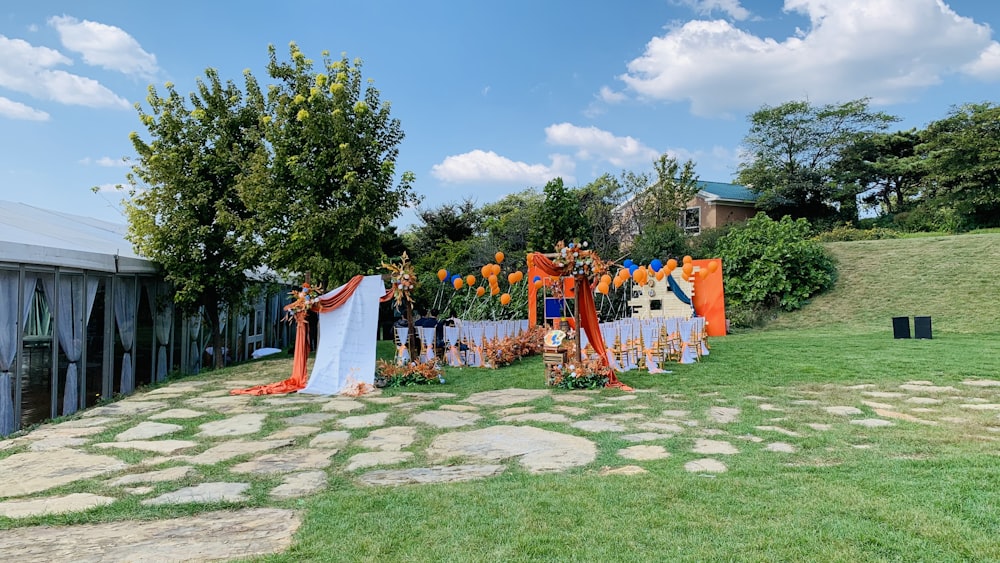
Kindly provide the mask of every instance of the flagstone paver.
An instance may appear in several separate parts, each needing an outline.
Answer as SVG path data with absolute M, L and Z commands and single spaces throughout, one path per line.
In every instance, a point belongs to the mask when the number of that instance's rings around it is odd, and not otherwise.
M 154 492 L 155 488 L 151 486 L 138 486 L 134 487 L 126 487 L 122 489 L 130 495 L 139 496 L 145 495 Z
M 197 446 L 197 442 L 186 440 L 131 440 L 133 441 L 100 443 L 94 444 L 95 447 L 106 449 L 133 449 L 158 453 L 163 454 L 173 454 L 185 449 L 191 448 Z
M 474 393 L 464 400 L 466 403 L 485 406 L 508 406 L 521 403 L 530 402 L 550 394 L 549 390 L 531 389 L 513 389 L 504 389 Z
M 788 436 L 795 437 L 799 437 L 802 435 L 800 433 L 787 429 L 778 426 L 768 425 L 764 425 L 760 426 L 756 426 L 755 429 L 757 430 L 764 431 L 777 432 Z
M 774 442 L 766 445 L 765 448 L 766 450 L 771 452 L 786 453 L 793 453 L 797 450 L 794 445 L 783 442 Z
M 292 537 L 300 524 L 300 516 L 293 511 L 280 509 L 260 508 L 237 511 L 211 512 L 189 517 L 148 521 L 130 521 L 69 526 L 37 526 L 7 530 L 0 537 L 0 553 L 11 554 L 17 561 L 73 561 L 83 563 L 102 561 L 126 561 L 150 563 L 160 561 L 211 561 L 267 555 L 284 551 L 291 543 Z
M 140 503 L 147 506 L 171 504 L 205 503 L 220 502 L 241 502 L 248 499 L 243 493 L 251 486 L 247 483 L 210 482 L 184 488 L 149 499 L 144 500 Z
M 338 418 L 338 415 L 328 412 L 323 412 L 319 413 L 308 413 L 287 417 L 280 419 L 283 423 L 294 426 L 301 425 L 318 425 L 331 420 Z
M 404 462 L 414 457 L 413 452 L 395 451 L 377 451 L 373 452 L 364 452 L 356 454 L 349 459 L 344 471 L 351 471 L 384 465 L 392 465 Z
M 745 434 L 738 436 L 735 438 L 754 443 L 760 443 L 764 441 L 764 439 L 760 437 L 750 434 Z
M 224 414 L 232 414 L 246 411 L 251 398 L 249 395 L 227 395 L 219 397 L 197 397 L 186 400 L 185 403 L 190 406 L 201 409 L 209 409 Z
M 686 417 L 690 415 L 690 410 L 665 410 L 660 414 L 664 417 L 669 418 L 682 418 Z
M 659 432 L 680 433 L 684 432 L 684 428 L 672 422 L 662 422 L 652 421 L 650 422 L 645 422 L 641 423 L 636 426 L 638 429 Z
M 112 423 L 119 423 L 120 419 L 106 416 L 89 416 L 82 418 L 61 422 L 57 425 L 59 429 L 76 428 L 102 427 Z M 47 429 L 43 427 L 31 433 L 33 433 Z M 89 414 L 90 411 L 85 411 L 84 414 Z
M 102 496 L 89 493 L 73 493 L 67 495 L 27 500 L 21 500 L 0 502 L 0 516 L 11 518 L 21 518 L 44 515 L 60 514 L 87 510 L 94 507 L 110 504 L 116 500 L 112 497 Z
M 583 420 L 570 423 L 571 427 L 590 432 L 624 432 L 628 428 L 617 422 L 600 419 L 591 419 L 589 420 Z
M 308 446 L 318 448 L 339 448 L 345 446 L 349 441 L 351 437 L 350 433 L 346 431 L 333 431 L 316 435 L 310 442 Z
M 413 443 L 417 437 L 417 428 L 413 427 L 395 426 L 377 429 L 372 431 L 364 438 L 358 441 L 357 445 L 363 448 L 376 450 L 389 451 L 399 451 Z
M 520 407 L 512 407 L 498 410 L 496 413 L 497 416 L 508 416 L 527 413 L 535 410 L 535 407 L 531 406 L 524 406 Z
M 263 414 L 239 414 L 221 420 L 204 423 L 198 426 L 202 430 L 197 436 L 216 437 L 220 437 L 239 436 L 253 434 L 259 432 L 262 427 L 267 415 Z
M 509 423 L 514 422 L 535 422 L 558 423 L 566 423 L 571 421 L 566 415 L 558 413 L 552 413 L 540 412 L 538 413 L 528 413 L 503 417 L 499 421 Z
M 988 379 L 977 379 L 975 380 L 969 379 L 962 381 L 962 384 L 970 386 L 981 387 L 1000 387 L 1000 381 L 996 380 Z
M 482 419 L 482 415 L 472 412 L 462 412 L 447 410 L 431 410 L 417 413 L 410 417 L 409 421 L 439 428 L 455 428 L 473 425 L 477 422 Z
M 895 406 L 890 404 L 872 401 L 862 401 L 862 404 L 869 407 L 873 409 L 892 409 L 896 408 Z
M 325 412 L 334 412 L 345 413 L 363 410 L 368 407 L 363 402 L 351 399 L 335 399 L 324 404 L 321 410 Z
M 671 455 L 664 447 L 656 445 L 637 445 L 618 450 L 617 454 L 622 457 L 635 460 L 654 460 L 666 458 Z
M 336 422 L 342 427 L 355 429 L 358 428 L 370 428 L 384 425 L 390 413 L 388 412 L 383 412 L 367 415 L 359 415 L 344 418 Z
M 189 475 L 195 469 L 190 466 L 177 466 L 161 470 L 125 475 L 109 482 L 110 485 L 117 486 L 131 485 L 143 483 L 152 483 L 167 482 L 181 479 Z
M 255 440 L 251 441 L 237 440 L 226 441 L 212 447 L 199 454 L 185 458 L 186 462 L 196 465 L 211 465 L 242 456 L 272 450 L 289 446 L 295 442 L 292 438 L 273 440 Z
M 450 392 L 404 392 L 400 394 L 406 397 L 419 398 L 428 400 L 456 398 L 458 394 Z
M 148 418 L 151 420 L 184 419 L 198 418 L 207 414 L 203 411 L 199 411 L 183 408 L 174 408 L 153 415 Z
M 927 397 L 910 397 L 905 400 L 906 403 L 927 405 L 936 404 L 940 404 L 944 402 L 940 399 L 933 398 Z
M 816 423 L 807 423 L 806 425 L 814 430 L 821 431 L 827 431 L 832 428 L 832 424 Z
M 377 470 L 363 474 L 357 479 L 360 483 L 372 486 L 396 486 L 410 484 L 421 484 L 459 482 L 481 479 L 501 474 L 507 469 L 502 465 L 458 465 L 456 466 L 447 466 L 398 470 Z
M 760 410 L 768 412 L 782 412 L 785 410 L 774 405 L 769 403 L 762 403 L 757 406 Z
M 88 418 L 93 417 L 115 416 L 119 417 L 126 416 L 134 416 L 149 413 L 160 410 L 166 407 L 168 403 L 157 401 L 135 401 L 126 399 L 118 402 L 89 409 L 83 412 L 81 416 Z
M 906 393 L 896 392 L 870 391 L 862 391 L 861 394 L 867 396 L 877 398 L 896 398 L 905 397 Z
M 638 420 L 647 418 L 643 414 L 631 412 L 633 413 L 622 413 L 599 415 L 595 417 L 595 419 L 617 421 L 621 422 Z
M 34 452 L 59 450 L 82 445 L 88 442 L 88 438 L 83 437 L 65 436 L 52 436 L 44 438 L 30 441 L 28 447 L 29 451 L 36 451 Z M 13 441 L 8 442 L 10 446 L 19 445 L 18 443 Z
M 592 462 L 596 457 L 597 451 L 594 443 L 585 438 L 528 426 L 515 426 L 501 425 L 471 431 L 447 433 L 437 436 L 426 450 L 429 459 L 445 460 L 458 457 L 468 457 L 490 461 L 498 461 L 513 457 L 519 457 L 519 463 L 532 473 L 560 471 Z
M 623 395 L 614 397 L 608 397 L 604 399 L 607 401 L 622 401 L 620 402 L 637 400 L 639 396 L 632 394 L 627 395 Z
M 614 475 L 623 475 L 627 476 L 643 474 L 649 472 L 645 469 L 635 465 L 628 465 L 615 468 L 606 467 L 601 470 L 599 474 L 603 476 Z
M 405 398 L 401 396 L 383 397 L 363 397 L 367 401 L 376 404 L 395 404 L 403 402 Z
M 838 415 L 843 416 L 850 416 L 863 414 L 863 411 L 862 411 L 856 407 L 850 406 L 827 406 L 829 407 L 824 407 L 824 411 L 830 414 Z
M 692 449 L 693 453 L 708 454 L 720 454 L 729 455 L 738 454 L 739 450 L 730 443 L 726 441 L 697 438 Z
M 271 474 L 278 473 L 289 473 L 307 470 L 323 469 L 329 466 L 331 462 L 330 457 L 335 454 L 337 450 L 319 450 L 300 449 L 296 450 L 289 450 L 279 453 L 264 454 L 246 462 L 240 463 L 230 468 L 230 472 L 239 473 Z
M 282 483 L 271 490 L 270 496 L 280 500 L 292 498 L 297 498 L 313 494 L 325 488 L 327 483 L 327 474 L 323 471 L 306 471 L 286 475 Z
M 925 424 L 934 425 L 939 424 L 935 421 L 931 421 L 918 418 L 911 415 L 886 409 L 876 408 L 874 410 L 875 414 L 882 417 L 903 420 Z
M 982 403 L 978 404 L 960 404 L 959 407 L 965 409 L 971 410 L 986 411 L 995 411 L 1000 410 L 1000 404 L 992 403 Z
M 921 382 L 912 382 L 914 383 L 903 384 L 898 387 L 908 391 L 915 391 L 925 393 L 933 393 L 956 392 L 958 391 L 954 386 L 939 386 L 924 384 Z
M 568 393 L 566 394 L 556 394 L 552 396 L 553 401 L 559 403 L 585 403 L 593 401 L 592 397 L 587 397 L 589 396 L 578 394 Z
M 460 412 L 479 412 L 479 407 L 468 405 L 445 404 L 440 406 L 437 410 L 446 410 Z
M 137 440 L 146 440 L 166 435 L 182 430 L 183 426 L 173 424 L 145 421 L 133 427 L 120 433 L 115 436 L 115 441 L 123 442 Z
M 738 419 L 740 412 L 740 408 L 715 406 L 708 409 L 708 417 L 720 424 L 727 424 L 735 422 Z
M 580 416 L 588 413 L 590 411 L 588 409 L 580 407 L 576 407 L 565 405 L 557 405 L 552 408 L 552 410 L 558 412 L 572 416 Z
M 710 458 L 702 458 L 704 459 L 693 460 L 685 463 L 684 468 L 686 471 L 694 473 L 722 473 L 727 471 L 727 466 L 720 461 Z
M 699 430 L 699 434 L 706 436 L 716 436 L 725 435 L 729 434 L 725 430 L 713 428 L 704 428 Z
M 315 426 L 289 426 L 289 427 L 279 430 L 265 437 L 268 440 L 287 439 L 292 439 L 315 434 L 322 431 L 322 428 Z

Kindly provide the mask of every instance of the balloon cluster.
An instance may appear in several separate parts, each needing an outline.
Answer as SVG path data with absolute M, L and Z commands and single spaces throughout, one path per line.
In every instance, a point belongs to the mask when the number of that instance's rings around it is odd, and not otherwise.
M 622 263 L 623 268 L 619 269 L 615 277 L 610 280 L 615 289 L 630 280 L 639 285 L 651 284 L 654 280 L 661 281 L 680 266 L 682 272 L 685 279 L 690 279 L 695 272 L 692 256 L 684 256 L 680 264 L 674 259 L 669 259 L 665 263 L 658 259 L 652 260 L 649 265 L 644 266 L 635 263 L 628 258 Z M 709 262 L 705 268 L 701 268 L 697 273 L 700 279 L 704 279 L 719 268 L 719 262 L 714 260 Z M 601 291 L 600 285 L 597 291 Z
M 505 258 L 504 252 L 498 252 L 494 255 L 495 263 L 487 263 L 480 268 L 481 279 L 485 281 L 489 288 L 490 295 L 495 296 L 501 293 L 499 285 L 499 276 L 502 270 L 501 264 Z M 442 283 L 449 282 L 456 291 L 466 287 L 471 290 L 479 281 L 475 275 L 463 276 L 459 274 L 452 274 L 445 269 L 440 269 L 437 273 L 438 278 Z M 524 274 L 520 271 L 513 271 L 507 275 L 508 284 L 512 286 L 523 280 Z M 481 285 L 475 289 L 476 297 L 483 297 L 486 293 L 488 287 Z M 505 306 L 511 302 L 511 296 L 507 293 L 503 293 L 500 297 L 500 303 Z

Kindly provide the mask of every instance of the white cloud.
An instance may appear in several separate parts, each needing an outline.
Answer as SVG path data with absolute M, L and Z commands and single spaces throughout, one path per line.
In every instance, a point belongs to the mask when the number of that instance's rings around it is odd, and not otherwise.
M 750 11 L 742 7 L 739 0 L 674 0 L 674 4 L 690 7 L 696 14 L 710 16 L 714 11 L 719 11 L 729 15 L 732 19 L 740 21 L 748 19 L 751 15 Z
M 89 107 L 108 107 L 126 109 L 131 107 L 128 101 L 118 96 L 95 80 L 52 68 L 58 65 L 69 65 L 73 62 L 57 51 L 46 47 L 37 47 L 19 39 L 10 39 L 0 34 L 0 87 L 27 94 L 39 99 L 51 100 L 62 104 L 79 105 Z
M 35 121 L 47 121 L 50 117 L 48 113 L 9 99 L 4 97 L 0 96 L 0 117 L 6 117 L 12 119 Z
M 84 165 L 91 165 L 91 164 L 103 167 L 127 167 L 131 164 L 126 160 L 119 158 L 113 158 L 105 156 L 95 159 L 88 157 L 82 158 L 79 162 Z
M 132 36 L 118 27 L 87 20 L 81 21 L 69 16 L 57 16 L 49 19 L 48 23 L 58 31 L 63 46 L 70 50 L 81 54 L 85 63 L 126 74 L 134 74 L 147 79 L 153 79 L 159 70 L 155 55 L 146 52 Z
M 602 101 L 611 104 L 621 103 L 627 99 L 627 95 L 622 92 L 618 92 L 613 90 L 607 86 L 602 86 L 597 96 Z
M 476 150 L 465 153 L 446 157 L 442 162 L 433 166 L 430 172 L 434 177 L 447 183 L 470 183 L 477 182 L 504 183 L 528 185 L 541 185 L 556 177 L 562 177 L 568 184 L 576 180 L 572 175 L 576 165 L 566 155 L 551 155 L 551 165 L 525 163 L 511 160 L 492 151 Z
M 989 47 L 982 51 L 976 60 L 963 66 L 962 70 L 966 73 L 980 79 L 993 81 L 1000 80 L 1000 44 L 993 42 Z
M 606 161 L 617 167 L 625 167 L 637 163 L 648 164 L 659 156 L 659 152 L 647 146 L 630 136 L 619 137 L 596 127 L 581 127 L 568 123 L 552 124 L 545 129 L 547 142 L 554 145 L 573 147 L 577 150 L 576 157 L 583 160 L 599 160 Z
M 628 72 L 620 77 L 628 88 L 646 98 L 673 102 L 688 101 L 694 114 L 714 115 L 807 97 L 816 104 L 870 96 L 878 103 L 905 100 L 919 90 L 940 82 L 946 74 L 964 72 L 981 77 L 995 76 L 998 54 L 988 26 L 958 15 L 940 0 L 785 0 L 784 11 L 802 13 L 810 19 L 810 26 L 783 39 L 755 36 L 723 20 L 691 21 L 649 41 L 644 54 L 628 64 Z

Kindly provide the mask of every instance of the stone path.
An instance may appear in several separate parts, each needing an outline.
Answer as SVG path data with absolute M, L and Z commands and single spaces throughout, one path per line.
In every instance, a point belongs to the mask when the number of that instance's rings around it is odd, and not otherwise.
M 1000 381 L 978 378 L 948 385 L 927 381 L 909 381 L 890 386 L 870 384 L 777 389 L 769 396 L 724 397 L 716 391 L 697 395 L 520 389 L 501 389 L 462 396 L 447 392 L 409 392 L 353 398 L 288 395 L 266 397 L 230 396 L 227 390 L 261 381 L 183 381 L 84 412 L 79 417 L 0 442 L 0 516 L 15 523 L 0 536 L 0 552 L 11 561 L 222 560 L 279 552 L 288 547 L 301 517 L 284 502 L 324 491 L 332 475 L 346 477 L 360 487 L 422 485 L 488 479 L 517 467 L 531 473 L 582 471 L 612 478 L 642 478 L 651 468 L 721 478 L 749 452 L 773 457 L 775 464 L 824 466 L 839 455 L 878 455 L 880 436 L 919 427 L 944 426 L 978 440 L 1000 440 Z M 18 525 L 18 520 L 36 516 L 107 511 L 130 499 L 142 506 L 180 505 L 231 508 L 189 517 L 49 527 Z M 254 486 L 263 486 L 273 506 L 247 507 Z M 602 448 L 618 464 L 594 467 Z M 838 437 L 840 454 L 824 440 L 809 440 L 821 434 Z

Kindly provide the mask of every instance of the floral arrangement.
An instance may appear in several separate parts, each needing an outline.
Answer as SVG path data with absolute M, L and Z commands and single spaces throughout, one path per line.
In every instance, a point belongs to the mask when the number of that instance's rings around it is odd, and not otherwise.
M 611 368 L 603 364 L 600 359 L 594 358 L 578 363 L 559 364 L 549 367 L 546 376 L 548 384 L 558 388 L 571 389 L 595 389 L 605 387 L 612 375 Z
M 436 383 L 445 384 L 443 368 L 436 362 L 411 362 L 404 365 L 400 365 L 382 360 L 376 360 L 375 387 L 397 387 Z
M 418 280 L 413 267 L 409 260 L 407 253 L 403 252 L 400 263 L 382 263 L 382 267 L 389 271 L 391 285 L 393 292 L 396 306 L 400 306 L 405 301 L 413 303 L 412 293 L 418 285 Z
M 562 270 L 561 275 L 568 277 L 586 277 L 595 287 L 602 277 L 608 270 L 608 266 L 594 250 L 589 249 L 586 241 L 579 243 L 572 242 L 567 245 L 564 241 L 560 241 L 555 248 L 557 256 L 553 261 L 556 266 Z
M 506 366 L 523 357 L 540 354 L 543 348 L 545 329 L 539 325 L 517 335 L 500 340 L 484 341 L 481 347 L 482 356 L 484 364 L 492 368 L 496 368 Z
M 283 308 L 289 312 L 289 318 L 299 313 L 307 312 L 318 302 L 320 297 L 324 292 L 321 286 L 318 285 L 314 287 L 307 282 L 302 285 L 301 290 L 293 290 L 288 293 L 292 301 Z

